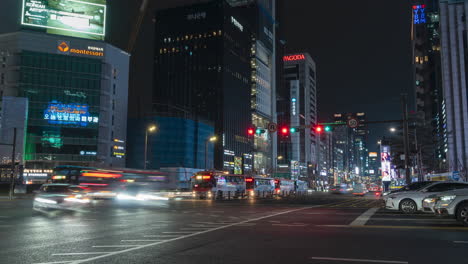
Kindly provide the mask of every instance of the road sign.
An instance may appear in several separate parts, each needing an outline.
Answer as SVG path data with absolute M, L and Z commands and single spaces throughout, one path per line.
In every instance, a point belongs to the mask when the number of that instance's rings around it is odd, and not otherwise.
M 277 131 L 278 127 L 279 126 L 275 123 L 268 123 L 267 128 L 270 133 L 273 133 Z
M 459 181 L 460 179 L 460 173 L 458 171 L 454 171 L 453 173 L 452 171 L 452 177 L 454 181 Z
M 351 118 L 347 120 L 347 126 L 350 128 L 357 128 L 359 125 L 359 120 L 358 120 L 354 118 Z

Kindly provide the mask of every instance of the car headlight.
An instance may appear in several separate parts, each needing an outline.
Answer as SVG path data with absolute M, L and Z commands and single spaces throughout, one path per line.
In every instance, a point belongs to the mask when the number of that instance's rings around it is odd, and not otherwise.
M 441 201 L 449 203 L 449 202 L 453 201 L 456 197 L 456 195 L 449 195 L 447 196 L 441 196 L 440 199 Z
M 436 202 L 436 198 L 434 197 L 435 198 L 430 197 L 432 198 L 425 198 L 424 201 L 426 203 L 435 203 Z
M 48 199 L 41 198 L 37 197 L 39 198 L 35 198 L 35 201 L 43 203 L 52 204 L 57 204 L 57 201 Z

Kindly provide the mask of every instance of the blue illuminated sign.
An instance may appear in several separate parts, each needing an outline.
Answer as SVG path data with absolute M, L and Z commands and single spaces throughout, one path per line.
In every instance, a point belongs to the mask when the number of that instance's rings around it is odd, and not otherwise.
M 96 116 L 91 116 L 88 105 L 84 104 L 64 104 L 57 101 L 53 101 L 49 103 L 47 108 L 44 112 L 44 120 L 48 120 L 48 124 L 62 124 L 86 126 L 91 123 L 98 123 L 100 119 Z
M 413 9 L 414 24 L 422 24 L 426 23 L 426 16 L 425 11 L 426 5 L 415 5 L 414 4 Z

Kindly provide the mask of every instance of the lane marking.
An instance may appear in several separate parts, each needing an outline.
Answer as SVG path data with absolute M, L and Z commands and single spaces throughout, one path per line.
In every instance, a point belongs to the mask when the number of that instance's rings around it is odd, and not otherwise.
M 52 254 L 52 256 L 69 256 L 80 255 L 84 255 L 101 254 L 105 254 L 110 252 L 83 252 L 81 253 L 60 253 Z
M 200 227 L 190 227 L 188 228 L 180 228 L 181 231 L 201 231 L 209 229 L 209 227 L 204 227 L 206 228 Z
M 452 241 L 455 243 L 459 243 L 468 244 L 468 241 Z
M 155 242 L 162 241 L 164 240 L 121 240 L 121 242 Z M 106 253 L 108 253 L 107 251 Z
M 311 259 L 318 260 L 325 260 L 338 261 L 357 262 L 379 263 L 383 263 L 402 264 L 408 264 L 408 262 L 406 261 L 398 261 L 384 260 L 380 260 L 362 259 L 358 259 L 344 258 L 340 258 L 322 257 L 311 257 Z
M 181 234 L 194 233 L 191 231 L 175 231 L 171 232 L 162 232 L 165 234 Z
M 424 226 L 395 226 L 375 225 L 365 225 L 361 226 L 341 225 L 318 225 L 316 226 L 323 227 L 328 227 L 349 228 L 358 228 L 379 229 L 408 229 L 437 230 L 453 230 L 464 231 L 468 231 L 468 227 L 444 227 Z
M 380 208 L 371 208 L 359 216 L 352 222 L 351 221 L 350 226 L 362 226 L 366 224 L 367 222 Z
M 142 237 L 162 237 L 160 238 L 167 237 L 165 238 L 170 237 L 177 237 L 180 235 L 146 235 Z
M 91 246 L 94 248 L 112 248 L 116 247 L 114 248 L 127 247 L 135 247 L 138 245 L 100 245 L 98 246 Z
M 257 221 L 264 219 L 286 214 L 302 210 L 314 208 L 321 206 L 317 205 L 315 206 L 303 207 L 301 208 L 285 211 L 264 216 L 242 221 L 240 222 L 226 225 L 199 232 L 193 233 L 170 239 L 163 241 L 151 243 L 144 245 L 136 246 L 132 245 L 132 248 L 122 250 L 108 253 L 104 255 L 92 257 L 87 259 L 76 260 L 69 263 L 78 264 L 83 263 L 100 259 L 133 251 L 145 248 L 163 244 L 184 239 L 220 230 L 235 226 L 241 224 Z

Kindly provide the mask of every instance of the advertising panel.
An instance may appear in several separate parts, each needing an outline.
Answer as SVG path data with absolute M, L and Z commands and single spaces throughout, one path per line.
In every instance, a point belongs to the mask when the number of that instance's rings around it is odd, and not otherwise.
M 234 174 L 242 174 L 242 157 L 234 157 Z
M 391 181 L 391 159 L 390 146 L 386 146 L 382 145 L 381 148 L 381 159 L 382 177 L 382 181 Z
M 26 26 L 45 29 L 47 33 L 99 40 L 103 40 L 105 35 L 106 15 L 106 0 L 23 0 L 21 25 Z
M 47 120 L 49 124 L 75 125 L 85 127 L 91 123 L 95 123 L 95 124 L 99 122 L 99 116 L 93 116 L 90 114 L 88 105 L 84 104 L 64 104 L 57 101 L 52 101 L 44 111 L 44 120 Z

